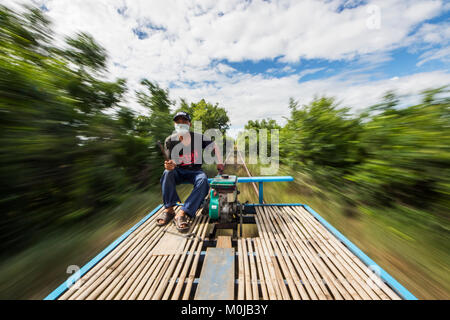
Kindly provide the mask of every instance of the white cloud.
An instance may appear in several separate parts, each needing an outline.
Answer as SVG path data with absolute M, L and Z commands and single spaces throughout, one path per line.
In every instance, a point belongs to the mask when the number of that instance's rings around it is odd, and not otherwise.
M 417 66 L 421 66 L 425 63 L 434 60 L 440 60 L 446 63 L 450 63 L 450 47 L 444 47 L 446 48 L 433 49 L 426 52 L 419 57 L 420 61 L 417 64 Z
M 295 69 L 288 65 L 288 66 L 283 67 L 281 70 L 281 72 L 287 73 L 291 73 L 295 72 Z
M 109 67 L 111 78 L 122 77 L 128 79 L 130 89 L 129 102 L 132 107 L 142 112 L 133 99 L 133 91 L 139 88 L 139 80 L 144 77 L 158 82 L 162 87 L 175 86 L 171 91 L 172 98 L 183 97 L 193 101 L 205 98 L 213 103 L 218 102 L 230 110 L 232 124 L 238 127 L 254 117 L 271 117 L 279 120 L 288 113 L 287 102 L 291 96 L 306 104 L 315 94 L 333 95 L 353 106 L 368 105 L 380 97 L 384 91 L 393 87 L 403 92 L 436 84 L 450 83 L 448 74 L 444 72 L 423 73 L 400 78 L 396 81 L 384 80 L 373 81 L 360 72 L 371 70 L 374 66 L 391 60 L 390 50 L 418 42 L 428 44 L 442 43 L 449 35 L 448 23 L 443 30 L 440 25 L 423 24 L 417 33 L 411 34 L 421 23 L 440 14 L 449 6 L 440 0 L 399 0 L 367 1 L 366 5 L 358 6 L 359 1 L 327 0 L 321 1 L 313 0 L 245 1 L 241 0 L 177 1 L 143 0 L 29 0 L 25 3 L 45 5 L 59 35 L 72 35 L 79 30 L 90 33 L 106 48 L 110 56 Z M 291 63 L 307 59 L 344 60 L 357 59 L 359 71 L 351 70 L 336 76 L 298 83 L 301 77 L 320 71 L 321 68 L 305 68 L 298 74 L 291 74 Z M 283 66 L 288 76 L 277 78 L 269 76 L 283 70 L 267 70 L 265 75 L 244 74 L 219 61 L 233 61 L 275 59 L 288 64 Z M 370 5 L 380 8 L 380 29 L 369 30 L 366 23 L 370 16 L 366 8 Z M 448 51 L 431 50 L 423 55 L 420 64 L 444 57 Z M 137 29 L 147 35 L 141 40 L 132 30 Z M 20 1 L 0 0 L 7 5 L 16 4 Z
M 448 46 L 450 42 L 450 25 L 449 21 L 444 23 L 436 24 L 432 24 L 426 23 L 421 26 L 419 30 L 415 33 L 414 38 L 417 45 L 415 46 L 424 48 L 425 52 L 420 55 L 419 60 L 416 65 L 420 67 L 421 66 L 426 63 L 433 60 L 439 60 L 445 63 L 450 62 L 450 47 Z
M 58 32 L 65 35 L 81 30 L 91 33 L 106 48 L 115 62 L 128 66 L 126 74 L 136 77 L 155 75 L 162 81 L 172 81 L 179 79 L 189 81 L 192 73 L 183 73 L 186 67 L 207 68 L 212 61 L 225 59 L 229 61 L 272 59 L 280 56 L 284 62 L 293 62 L 302 59 L 320 58 L 332 60 L 351 59 L 357 56 L 376 53 L 401 46 L 408 38 L 408 34 L 417 24 L 438 14 L 443 7 L 442 1 L 416 0 L 402 1 L 398 0 L 370 1 L 367 5 L 377 5 L 380 9 L 381 29 L 369 31 L 365 21 L 370 17 L 365 6 L 351 7 L 355 4 L 350 2 L 350 7 L 338 13 L 338 6 L 349 2 L 335 0 L 327 1 L 308 0 L 300 1 L 271 1 L 255 0 L 251 2 L 234 0 L 206 1 L 95 0 L 39 0 L 38 5 L 45 4 Z M 149 36 L 141 40 L 132 32 L 135 27 Z
M 298 75 L 299 79 L 300 79 L 310 74 L 314 74 L 325 69 L 326 68 L 323 67 L 319 68 L 315 68 L 302 70 Z
M 433 24 L 426 23 L 421 26 L 419 30 L 416 34 L 416 41 L 419 41 L 434 44 L 447 44 L 450 40 L 450 22 L 445 22 L 447 23 Z
M 389 90 L 394 90 L 400 95 L 413 95 L 411 103 L 418 101 L 417 93 L 428 88 L 434 88 L 450 83 L 450 74 L 442 71 L 435 71 L 416 74 L 408 76 L 390 78 L 374 81 L 370 80 L 369 76 L 353 75 L 347 74 L 303 82 L 298 82 L 300 76 L 296 75 L 279 78 L 270 78 L 259 75 L 251 76 L 241 74 L 239 81 L 224 83 L 221 88 L 209 87 L 201 87 L 193 90 L 186 88 L 175 89 L 171 92 L 173 96 L 185 97 L 192 101 L 197 101 L 206 96 L 212 101 L 217 102 L 226 107 L 231 116 L 233 128 L 242 128 L 249 119 L 257 119 L 270 117 L 283 123 L 283 116 L 289 116 L 288 100 L 291 96 L 302 104 L 307 104 L 317 95 L 324 95 L 336 97 L 343 105 L 351 107 L 355 112 L 378 102 L 383 95 Z
M 221 63 L 220 62 L 217 66 L 217 68 L 220 73 L 227 74 L 232 73 L 237 71 L 233 68 L 225 64 Z

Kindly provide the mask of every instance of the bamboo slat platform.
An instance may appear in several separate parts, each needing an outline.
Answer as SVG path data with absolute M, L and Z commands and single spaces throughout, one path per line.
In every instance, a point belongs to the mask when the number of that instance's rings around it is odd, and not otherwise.
M 372 272 L 369 268 L 307 211 L 301 206 L 275 206 L 257 206 L 255 218 L 258 230 L 258 238 L 241 238 L 233 242 L 236 248 L 235 263 L 235 299 L 245 300 L 290 299 L 300 300 L 357 299 L 401 299 L 392 289 Z M 81 300 L 86 299 L 193 299 L 198 284 L 207 244 L 211 246 L 215 241 L 204 242 L 209 224 L 209 218 L 198 213 L 193 221 L 191 231 L 198 237 L 182 238 L 169 232 L 178 233 L 172 223 L 164 227 L 156 227 L 155 220 L 161 210 L 160 209 L 61 295 L 57 299 Z

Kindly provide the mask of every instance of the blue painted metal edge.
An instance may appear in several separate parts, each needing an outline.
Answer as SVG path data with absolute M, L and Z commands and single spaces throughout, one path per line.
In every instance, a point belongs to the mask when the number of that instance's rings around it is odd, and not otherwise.
M 92 268 L 108 254 L 113 250 L 122 242 L 134 231 L 139 227 L 159 210 L 163 206 L 161 204 L 158 206 L 141 220 L 107 247 L 95 257 L 81 268 L 79 272 L 79 279 L 85 274 Z M 62 294 L 69 288 L 69 284 L 71 285 L 75 282 L 71 280 L 73 276 L 71 276 L 44 299 L 45 300 L 54 300 Z
M 304 204 L 297 204 L 275 203 L 270 203 L 268 204 L 245 204 L 243 205 L 251 207 L 254 206 L 304 206 Z
M 264 195 L 263 189 L 264 191 L 263 186 L 263 182 L 259 182 L 259 203 L 262 204 L 263 204 L 264 200 L 264 198 L 263 193 Z
M 256 182 L 254 183 L 261 182 L 279 182 L 288 181 L 292 181 L 295 179 L 291 176 L 261 176 L 259 177 L 238 177 L 237 182 L 240 183 L 249 183 Z M 212 182 L 213 178 L 209 178 L 208 181 L 210 183 Z
M 288 181 L 292 181 L 295 179 L 291 176 L 262 176 L 258 177 L 238 177 L 238 183 L 242 183 L 261 182 L 277 182 Z
M 320 223 L 343 243 L 347 246 L 350 251 L 354 254 L 367 266 L 373 266 L 378 268 L 380 272 L 379 277 L 386 283 L 398 294 L 404 299 L 409 300 L 419 300 L 411 293 L 390 275 L 377 264 L 355 245 L 310 207 L 305 204 L 294 203 L 296 204 L 246 204 L 246 206 L 302 206 L 317 219 Z

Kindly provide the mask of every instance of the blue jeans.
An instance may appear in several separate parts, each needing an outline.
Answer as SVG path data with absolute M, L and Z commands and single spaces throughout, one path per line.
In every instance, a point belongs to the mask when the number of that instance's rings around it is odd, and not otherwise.
M 177 202 L 181 202 L 181 201 L 176 191 L 176 185 L 183 183 L 189 183 L 194 185 L 194 188 L 190 195 L 185 202 L 181 209 L 191 217 L 194 217 L 199 207 L 209 191 L 209 184 L 207 175 L 201 170 L 189 170 L 180 168 L 176 168 L 171 171 L 165 170 L 160 181 L 162 188 L 163 201 L 166 208 L 175 206 Z

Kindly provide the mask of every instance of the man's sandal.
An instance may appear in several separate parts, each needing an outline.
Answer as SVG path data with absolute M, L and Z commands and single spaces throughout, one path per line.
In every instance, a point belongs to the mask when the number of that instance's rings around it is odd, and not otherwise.
M 174 218 L 174 222 L 176 227 L 178 231 L 182 232 L 187 230 L 190 228 L 187 219 L 186 215 L 182 215 L 184 216 L 177 216 Z
M 157 226 L 163 226 L 167 224 L 174 218 L 175 214 L 175 212 L 170 212 L 166 210 L 167 211 L 163 211 L 158 217 L 156 221 Z M 158 221 L 160 220 L 164 220 L 162 222 Z

